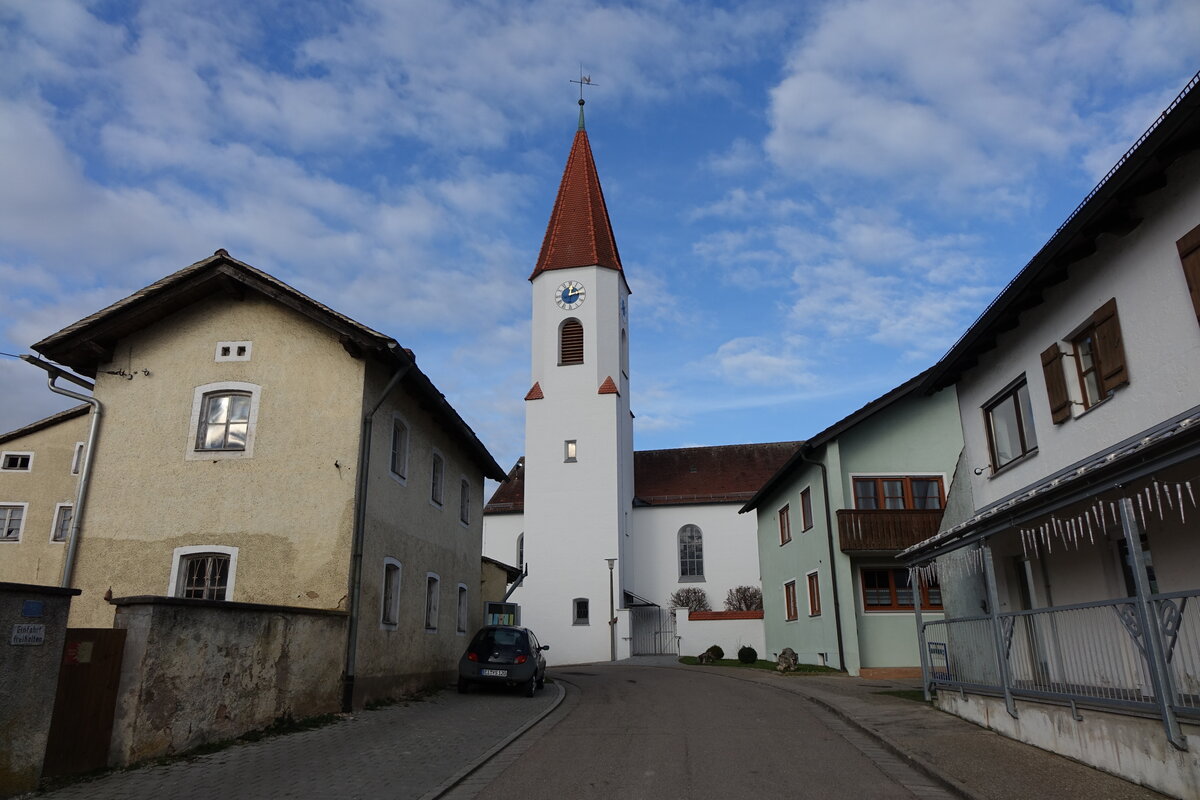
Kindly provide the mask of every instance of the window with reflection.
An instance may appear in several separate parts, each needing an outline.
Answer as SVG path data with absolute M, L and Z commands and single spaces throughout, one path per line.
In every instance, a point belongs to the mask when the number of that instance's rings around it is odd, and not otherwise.
M 196 449 L 210 451 L 238 451 L 246 449 L 250 418 L 251 394 L 244 392 L 223 392 L 204 395 L 197 433 Z
M 682 527 L 678 532 L 679 555 L 679 572 L 681 580 L 701 580 L 704 576 L 702 533 L 699 527 L 691 523 Z

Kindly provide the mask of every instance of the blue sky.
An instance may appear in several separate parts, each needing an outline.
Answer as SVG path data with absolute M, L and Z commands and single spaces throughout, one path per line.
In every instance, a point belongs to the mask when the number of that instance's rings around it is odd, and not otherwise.
M 0 351 L 12 353 L 220 247 L 415 350 L 421 365 L 506 467 L 521 453 L 529 362 L 529 282 L 575 126 L 579 65 L 597 85 L 588 91 L 588 130 L 633 297 L 630 310 L 632 400 L 638 449 L 805 438 L 922 370 L 946 350 L 1200 67 L 1200 5 L 1193 0 L 1066 2 L 1059 0 L 856 0 L 845 2 L 442 2 L 343 0 L 336 2 L 81 2 L 0 2 Z M 0 431 L 14 428 L 63 407 L 38 370 L 0 356 Z

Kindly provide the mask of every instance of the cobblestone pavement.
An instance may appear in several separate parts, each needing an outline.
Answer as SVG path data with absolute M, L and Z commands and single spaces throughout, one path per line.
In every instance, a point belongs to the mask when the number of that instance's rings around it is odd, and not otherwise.
M 201 794 L 231 800 L 273 800 L 277 798 L 337 798 L 341 800 L 364 798 L 417 798 L 433 796 L 561 702 L 563 687 L 549 683 L 532 700 L 516 693 L 477 690 L 463 696 L 450 689 L 421 700 L 355 714 L 320 728 L 234 745 L 221 751 L 165 764 L 115 772 L 54 791 L 31 795 L 39 800 L 157 800 Z

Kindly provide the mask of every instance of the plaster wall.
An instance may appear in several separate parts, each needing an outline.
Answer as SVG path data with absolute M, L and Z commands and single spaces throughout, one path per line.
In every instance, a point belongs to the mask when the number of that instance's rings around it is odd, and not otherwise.
M 99 367 L 95 395 L 105 406 L 105 417 L 95 455 L 93 481 L 84 519 L 75 584 L 85 590 L 72 613 L 72 626 L 108 627 L 114 614 L 101 597 L 109 587 L 116 596 L 172 594 L 169 584 L 175 548 L 189 546 L 236 546 L 236 578 L 229 600 L 345 609 L 360 417 L 362 412 L 364 362 L 350 357 L 330 331 L 273 302 L 251 294 L 238 302 L 219 296 L 195 304 L 118 342 L 113 362 Z M 237 458 L 194 458 L 190 431 L 197 388 L 225 380 L 260 386 L 252 456 Z M 252 341 L 250 361 L 215 361 L 219 341 Z M 110 370 L 125 370 L 132 379 L 106 373 Z
M 1 443 L 0 452 L 32 452 L 31 470 L 27 472 L 0 471 L 0 504 L 25 504 L 23 527 L 18 541 L 0 540 L 0 580 L 43 585 L 59 585 L 67 545 L 51 540 L 56 511 L 60 503 L 74 505 L 79 476 L 70 474 L 76 442 L 86 442 L 90 416 L 85 414 Z
M 341 669 L 347 622 L 345 613 L 292 608 L 161 598 L 128 598 L 118 605 L 113 626 L 127 631 L 109 760 L 111 766 L 123 766 L 158 757 L 189 751 L 205 743 L 228 739 L 287 718 L 299 719 L 340 710 Z
M 0 748 L 0 798 L 35 790 L 42 775 L 43 762 L 56 695 L 70 604 L 75 591 L 52 587 L 0 582 L 0 630 L 5 633 L 0 645 L 0 707 L 0 728 L 3 744 Z M 16 624 L 41 626 L 41 642 L 32 637 L 29 644 L 13 644 L 13 634 Z
M 738 515 L 739 504 L 706 504 L 639 507 L 633 510 L 631 533 L 627 543 L 631 566 L 627 568 L 627 588 L 641 597 L 664 607 L 669 607 L 668 597 L 676 590 L 684 587 L 704 589 L 712 610 L 722 611 L 728 590 L 743 585 L 761 587 L 756 537 L 756 521 L 752 514 Z M 703 580 L 680 580 L 678 535 L 681 528 L 689 523 L 701 528 L 704 565 Z
M 1073 720 L 1070 708 L 1018 700 L 1018 717 L 1014 719 L 1006 711 L 1003 699 L 947 691 L 936 693 L 936 703 L 939 708 L 1012 738 L 1073 759 L 1174 797 L 1183 798 L 1200 797 L 1200 725 L 1182 724 L 1188 744 L 1187 751 L 1176 750 L 1169 742 L 1159 720 L 1081 709 L 1082 721 Z
M 417 689 L 442 685 L 454 675 L 468 639 L 480 626 L 482 617 L 481 568 L 483 473 L 445 429 L 435 423 L 401 384 L 377 410 L 372 428 L 362 579 L 355 706 L 375 700 L 397 697 Z M 401 564 L 398 623 L 388 624 L 383 617 L 384 559 L 393 559 Z M 406 422 L 409 430 L 406 474 L 403 478 L 391 472 L 390 457 L 394 414 Z M 364 402 L 374 405 L 392 375 L 379 364 L 370 364 Z M 430 628 L 425 620 L 429 575 L 437 576 L 437 609 Z M 441 504 L 433 501 L 433 458 L 435 451 L 444 461 Z M 460 499 L 464 479 L 467 493 L 467 522 L 462 522 Z M 466 587 L 466 615 L 459 619 L 459 587 Z
M 552 664 L 608 660 L 610 653 L 607 613 L 610 572 L 605 559 L 618 558 L 612 577 L 618 605 L 625 582 L 623 542 L 632 501 L 632 441 L 627 382 L 621 370 L 627 363 L 627 342 L 621 335 L 624 323 L 621 308 L 629 293 L 619 272 L 597 266 L 545 272 L 533 281 L 532 379 L 542 387 L 544 399 L 526 401 L 524 544 L 529 576 L 511 598 L 522 605 L 522 621 L 553 649 L 547 654 Z M 559 326 L 569 316 L 580 320 L 584 328 L 584 364 L 558 365 Z M 571 311 L 563 311 L 554 302 L 555 288 L 566 280 L 579 280 L 588 292 L 584 304 Z M 586 621 L 576 622 L 573 600 L 587 599 L 590 613 Z M 619 387 L 619 394 L 598 394 L 599 387 L 610 376 Z M 576 458 L 570 462 L 564 449 L 567 440 L 576 442 Z
M 485 515 L 483 522 L 483 554 L 499 561 L 519 568 L 523 566 L 518 551 L 518 538 L 524 530 L 524 513 L 513 513 Z
M 727 659 L 737 659 L 739 647 L 749 646 L 755 649 L 760 659 L 772 659 L 776 654 L 767 653 L 762 619 L 702 620 L 689 620 L 687 609 L 675 609 L 676 633 L 679 638 L 679 655 L 697 656 L 715 644 L 721 647 Z
M 1145 221 L 1124 238 L 1104 237 L 1094 255 L 1072 265 L 1068 280 L 1046 290 L 1042 304 L 1023 313 L 1018 327 L 999 336 L 995 349 L 980 355 L 978 366 L 965 373 L 957 384 L 968 464 L 985 468 L 982 476 L 969 475 L 977 508 L 985 507 L 1077 461 L 1193 407 L 1200 396 L 1200 328 L 1190 301 L 1175 242 L 1200 221 L 1200 154 L 1191 153 L 1169 168 L 1167 186 L 1138 200 L 1132 212 Z M 1072 406 L 1075 417 L 1059 425 L 1052 424 L 1039 354 L 1054 342 L 1061 342 L 1108 300 L 1116 298 L 1130 382 L 1107 400 L 1083 412 L 1081 405 Z M 1027 381 L 1038 445 L 1036 453 L 992 475 L 982 407 L 1003 388 L 1023 374 Z M 1077 381 L 1068 374 L 1068 386 L 1077 391 Z

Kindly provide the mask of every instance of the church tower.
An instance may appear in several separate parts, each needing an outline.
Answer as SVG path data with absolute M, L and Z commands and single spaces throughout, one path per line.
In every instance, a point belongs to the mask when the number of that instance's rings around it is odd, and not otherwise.
M 512 598 L 522 606 L 522 621 L 550 646 L 549 661 L 558 664 L 609 660 L 615 630 L 609 619 L 611 585 L 616 608 L 622 607 L 622 572 L 633 497 L 632 417 L 629 404 L 628 289 L 584 124 L 582 98 L 579 122 L 535 268 L 532 273 L 532 386 L 526 397 L 523 550 L 529 574 Z

